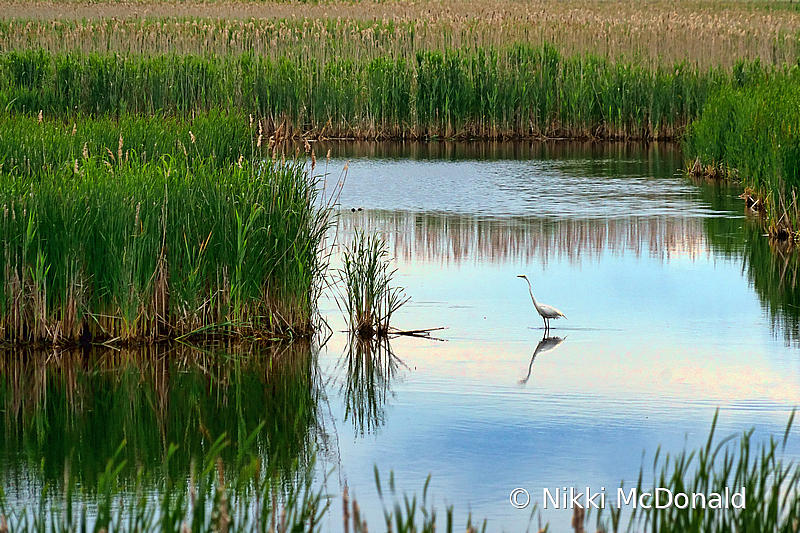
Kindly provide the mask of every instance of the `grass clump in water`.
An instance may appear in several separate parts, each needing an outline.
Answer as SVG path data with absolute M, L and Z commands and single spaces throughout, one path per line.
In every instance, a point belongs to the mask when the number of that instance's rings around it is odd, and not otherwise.
M 370 235 L 357 231 L 351 247 L 345 250 L 342 267 L 339 274 L 345 293 L 342 298 L 351 331 L 362 338 L 371 338 L 376 335 L 380 337 L 389 335 L 391 316 L 407 301 L 402 288 L 390 286 L 395 270 L 390 270 L 387 245 L 381 236 L 376 234 Z

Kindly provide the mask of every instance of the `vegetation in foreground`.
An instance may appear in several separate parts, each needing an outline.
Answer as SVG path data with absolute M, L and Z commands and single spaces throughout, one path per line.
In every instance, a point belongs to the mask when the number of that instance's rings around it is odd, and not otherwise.
M 2 518 L 10 530 L 31 532 L 85 530 L 136 531 L 325 531 L 325 515 L 330 511 L 331 497 L 316 488 L 309 469 L 296 485 L 278 486 L 273 477 L 263 475 L 259 460 L 252 452 L 253 435 L 239 443 L 235 468 L 226 468 L 219 455 L 231 444 L 224 435 L 209 443 L 207 454 L 189 474 L 173 474 L 168 465 L 177 448 L 171 445 L 164 459 L 163 484 L 156 498 L 144 496 L 142 482 L 150 473 L 140 470 L 134 484 L 120 484 L 119 473 L 125 466 L 117 453 L 99 476 L 96 488 L 79 487 L 71 469 L 67 466 L 61 486 L 55 486 L 34 505 L 10 507 L 4 495 L 0 503 Z M 636 508 L 625 526 L 616 507 L 592 517 L 577 511 L 572 523 L 576 531 L 583 531 L 586 524 L 596 520 L 598 531 L 700 531 L 726 533 L 732 531 L 795 531 L 800 509 L 800 467 L 781 458 L 791 430 L 793 415 L 782 438 L 755 445 L 752 431 L 717 441 L 715 437 L 716 415 L 706 444 L 698 449 L 662 457 L 660 447 L 653 462 L 652 487 L 640 476 L 635 488 L 636 495 L 646 492 L 667 497 L 665 492 L 656 493 L 655 488 L 667 489 L 673 494 L 725 494 L 726 486 L 745 491 L 744 507 L 720 508 L 667 505 L 666 499 L 658 500 L 664 507 Z M 429 477 L 421 496 L 397 496 L 393 476 L 388 479 L 389 498 L 384 499 L 383 486 L 377 468 L 375 475 L 378 494 L 384 508 L 385 532 L 456 531 L 453 507 L 447 507 L 441 516 L 427 497 Z M 357 503 L 349 498 L 347 486 L 343 489 L 343 531 L 365 532 L 369 529 Z M 467 532 L 477 531 L 469 517 L 466 527 Z M 371 531 L 384 530 L 374 524 Z M 491 524 L 482 522 L 483 531 Z M 622 484 L 626 494 L 633 492 Z
M 0 257 L 4 266 L 0 306 L 0 338 L 6 342 L 67 343 L 98 341 L 126 342 L 223 334 L 254 338 L 309 335 L 322 269 L 320 249 L 326 231 L 328 210 L 317 204 L 318 189 L 313 172 L 301 161 L 255 156 L 266 141 L 254 125 L 238 127 L 228 118 L 194 119 L 199 132 L 181 140 L 175 130 L 160 131 L 152 119 L 122 119 L 110 133 L 119 139 L 115 150 L 107 146 L 109 131 L 93 142 L 91 152 L 84 133 L 103 129 L 108 121 L 84 122 L 81 126 L 33 121 L 17 116 L 0 126 L 0 149 L 7 153 L 0 175 Z M 125 137 L 138 139 L 135 150 L 127 149 Z M 251 144 L 245 157 L 242 136 Z M 179 120 L 176 129 L 188 127 Z

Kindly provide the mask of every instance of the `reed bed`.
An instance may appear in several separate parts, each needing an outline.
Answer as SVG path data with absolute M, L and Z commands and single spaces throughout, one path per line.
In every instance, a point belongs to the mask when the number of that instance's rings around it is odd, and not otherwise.
M 765 210 L 770 223 L 769 231 L 772 236 L 780 238 L 796 238 L 800 229 L 800 206 L 797 201 L 800 173 L 800 71 L 796 68 L 773 72 L 750 67 L 737 69 L 734 74 L 734 83 L 717 89 L 710 97 L 699 119 L 691 126 L 686 137 L 687 151 L 690 158 L 696 158 L 696 168 L 705 168 L 707 172 L 731 175 L 740 179 L 745 187 L 751 188 L 757 207 Z
M 191 169 L 195 162 L 222 167 L 229 166 L 244 158 L 250 159 L 267 152 L 258 146 L 258 126 L 250 117 L 212 109 L 206 113 L 198 113 L 184 117 L 172 116 L 156 111 L 151 115 L 133 115 L 127 112 L 116 117 L 104 116 L 78 115 L 60 119 L 44 114 L 4 114 L 0 127 L 0 173 L 15 176 L 31 176 L 64 168 L 74 168 L 87 157 L 92 156 L 113 166 L 134 160 L 147 163 L 160 162 L 164 156 L 179 160 Z M 262 137 L 261 143 L 266 150 L 269 140 Z
M 95 116 L 160 113 L 185 117 L 225 108 L 236 114 L 262 116 L 264 135 L 366 138 L 473 138 L 546 137 L 672 139 L 699 114 L 709 93 L 731 79 L 723 69 L 703 71 L 687 63 L 652 69 L 590 55 L 564 57 L 551 44 L 538 47 L 518 44 L 500 48 L 458 48 L 417 53 L 412 60 L 388 56 L 360 59 L 296 60 L 286 56 L 275 60 L 248 52 L 237 56 L 183 55 L 52 54 L 41 50 L 13 51 L 0 55 L 0 105 L 8 111 L 59 117 L 68 122 L 78 113 Z
M 165 156 L 157 161 L 147 161 L 132 152 L 126 159 L 120 151 L 107 157 L 90 155 L 31 174 L 0 176 L 0 204 L 3 210 L 0 249 L 3 267 L 3 283 L 0 298 L 0 338 L 7 342 L 63 343 L 97 341 L 128 342 L 215 334 L 256 337 L 309 335 L 321 267 L 319 250 L 325 233 L 327 210 L 318 208 L 316 183 L 302 162 L 242 159 L 226 166 L 214 161 Z
M 332 57 L 359 61 L 384 56 L 412 61 L 417 52 L 467 47 L 496 48 L 522 42 L 537 46 L 551 42 L 563 56 L 591 54 L 664 67 L 686 60 L 703 68 L 722 66 L 730 68 L 737 59 L 759 60 L 768 64 L 792 64 L 797 61 L 800 14 L 790 2 L 700 2 L 692 0 L 633 2 L 614 0 L 607 2 L 541 0 L 529 1 L 513 0 L 501 3 L 484 0 L 466 3 L 450 0 L 411 2 L 360 1 L 356 3 L 344 2 L 303 3 L 283 2 L 217 2 L 182 4 L 169 2 L 96 3 L 90 6 L 75 2 L 0 2 L 0 51 L 45 47 L 49 52 L 94 51 L 140 54 L 178 53 L 229 55 L 251 51 L 274 59 L 284 57 L 305 62 L 312 57 L 323 63 Z

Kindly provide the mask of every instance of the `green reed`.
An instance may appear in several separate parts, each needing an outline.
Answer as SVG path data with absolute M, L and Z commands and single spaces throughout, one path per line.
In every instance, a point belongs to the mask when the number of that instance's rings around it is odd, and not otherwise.
M 180 159 L 191 168 L 195 160 L 227 167 L 242 157 L 250 158 L 260 152 L 255 145 L 258 141 L 258 126 L 251 117 L 224 112 L 219 109 L 213 109 L 186 118 L 159 114 L 151 116 L 125 113 L 116 118 L 85 115 L 80 114 L 61 120 L 45 114 L 3 114 L 0 129 L 0 173 L 15 175 L 29 175 L 66 168 L 72 168 L 87 156 L 93 156 L 114 165 L 133 159 L 142 162 L 159 162 L 164 155 Z
M 343 266 L 339 273 L 340 282 L 344 285 L 342 299 L 344 310 L 347 315 L 351 331 L 360 337 L 371 338 L 376 334 L 380 337 L 386 336 L 389 332 L 391 317 L 407 300 L 401 288 L 392 286 L 391 282 L 395 271 L 390 269 L 388 257 L 388 248 L 384 239 L 378 234 L 367 235 L 361 231 L 357 231 L 350 248 L 346 249 L 343 258 Z
M 133 55 L 81 53 L 51 53 L 40 50 L 13 51 L 0 54 L 0 106 L 11 111 L 62 117 L 68 122 L 78 113 L 90 115 L 160 114 L 184 116 L 221 108 L 263 117 L 267 133 L 329 137 L 382 138 L 469 138 L 542 137 L 672 139 L 700 112 L 711 89 L 730 80 L 726 70 L 702 70 L 685 62 L 668 67 L 619 62 L 591 55 L 564 56 L 549 44 L 535 46 L 512 44 L 482 48 L 466 47 L 419 51 L 409 58 L 390 56 L 341 58 L 334 54 L 325 57 L 285 56 L 272 58 L 252 53 L 220 55 Z
M 737 176 L 745 186 L 753 188 L 763 201 L 772 224 L 785 225 L 794 233 L 800 228 L 800 205 L 796 202 L 800 180 L 800 71 L 796 68 L 779 71 L 768 71 L 755 65 L 740 64 L 734 70 L 733 83 L 719 88 L 709 99 L 701 115 L 689 130 L 686 139 L 689 158 L 698 158 L 703 165 L 722 166 L 728 173 Z
M 129 157 L 92 155 L 50 166 L 35 174 L 0 176 L 0 203 L 3 211 L 0 232 L 0 252 L 4 267 L 0 306 L 1 337 L 7 341 L 74 342 L 85 338 L 126 341 L 178 337 L 212 332 L 237 335 L 304 335 L 310 332 L 320 265 L 319 249 L 325 232 L 326 211 L 316 206 L 317 185 L 302 162 L 243 159 L 225 166 L 215 160 L 176 155 L 148 161 L 132 151 Z
M 781 453 L 788 441 L 794 418 L 794 412 L 790 417 L 781 440 L 771 437 L 768 442 L 755 445 L 752 429 L 739 436 L 733 436 L 717 441 L 715 433 L 718 413 L 714 417 L 706 444 L 695 450 L 663 455 L 660 446 L 656 451 L 653 463 L 653 488 L 644 484 L 642 470 L 635 486 L 635 494 L 650 493 L 650 508 L 634 507 L 628 526 L 628 531 L 693 532 L 766 531 L 796 531 L 800 510 L 800 469 L 794 461 L 784 461 Z M 727 487 L 731 493 L 745 490 L 744 505 L 742 509 L 709 506 L 693 508 L 692 493 L 725 495 Z M 668 505 L 668 495 L 662 491 L 662 498 L 656 498 L 656 488 L 668 489 L 673 494 L 684 493 L 689 496 L 689 505 L 683 509 L 675 505 Z M 612 531 L 620 530 L 620 512 L 614 505 L 611 510 L 610 524 L 606 523 L 603 528 Z M 597 517 L 598 527 L 604 521 L 602 509 Z M 632 490 L 622 485 L 627 497 Z
M 95 493 L 79 486 L 68 464 L 64 471 L 59 496 L 50 496 L 44 487 L 39 503 L 28 505 L 9 505 L 5 495 L 0 492 L 0 526 L 12 531 L 65 533 L 75 531 L 185 532 L 290 531 L 321 531 L 320 523 L 329 506 L 329 499 L 313 487 L 311 473 L 287 488 L 276 485 L 272 477 L 263 475 L 259 459 L 251 454 L 252 440 L 238 450 L 240 458 L 234 468 L 225 468 L 220 455 L 232 444 L 224 433 L 213 442 L 197 466 L 193 466 L 189 475 L 169 475 L 172 457 L 180 447 L 172 445 L 163 462 L 163 485 L 155 496 L 146 493 L 150 473 L 140 469 L 134 482 L 124 485 L 118 475 L 126 466 L 126 461 L 119 456 L 126 446 L 124 441 L 107 463 L 98 480 Z

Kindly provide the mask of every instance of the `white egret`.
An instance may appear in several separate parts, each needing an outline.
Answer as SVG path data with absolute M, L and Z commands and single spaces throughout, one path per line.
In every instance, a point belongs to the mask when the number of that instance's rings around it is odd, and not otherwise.
M 535 299 L 532 290 L 530 282 L 524 274 L 516 276 L 525 279 L 529 286 L 529 290 L 531 298 L 536 309 L 539 314 L 543 319 L 545 326 L 545 331 L 550 330 L 549 321 L 551 319 L 558 319 L 562 317 L 566 319 L 566 316 L 559 310 L 551 306 L 544 304 L 539 304 Z

